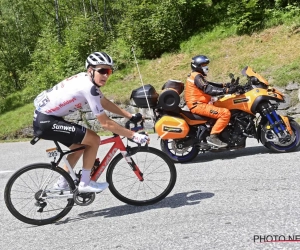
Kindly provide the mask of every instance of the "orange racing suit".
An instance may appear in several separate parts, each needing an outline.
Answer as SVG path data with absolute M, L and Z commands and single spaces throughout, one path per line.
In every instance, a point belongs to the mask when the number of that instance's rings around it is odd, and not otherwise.
M 231 114 L 229 110 L 225 108 L 216 107 L 212 104 L 209 104 L 212 96 L 220 95 L 224 94 L 224 85 L 221 83 L 216 83 L 207 81 L 204 76 L 200 73 L 196 72 L 191 72 L 193 73 L 189 74 L 186 82 L 185 91 L 184 97 L 185 97 L 186 104 L 192 113 L 212 118 L 217 119 L 216 124 L 212 127 L 211 134 L 218 134 L 227 126 L 230 119 Z

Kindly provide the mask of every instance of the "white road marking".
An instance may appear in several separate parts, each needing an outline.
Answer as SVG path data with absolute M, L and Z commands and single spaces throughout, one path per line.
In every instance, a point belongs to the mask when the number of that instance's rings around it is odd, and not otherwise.
M 0 171 L 0 174 L 12 172 L 15 172 L 12 170 L 8 170 L 4 171 Z

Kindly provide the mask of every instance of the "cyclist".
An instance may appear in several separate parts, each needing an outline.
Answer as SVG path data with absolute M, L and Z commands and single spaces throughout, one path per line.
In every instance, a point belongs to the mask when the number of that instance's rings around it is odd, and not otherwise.
M 219 135 L 229 122 L 231 114 L 229 110 L 225 108 L 220 108 L 210 104 L 211 96 L 234 93 L 236 91 L 236 87 L 234 86 L 229 87 L 229 84 L 217 83 L 208 81 L 206 78 L 209 70 L 208 65 L 210 61 L 205 55 L 198 55 L 192 58 L 191 65 L 192 72 L 188 76 L 186 83 L 185 90 L 185 100 L 187 105 L 191 112 L 196 114 L 201 115 L 212 118 L 217 119 L 216 123 L 214 125 L 211 130 L 211 133 L 209 137 L 207 137 L 207 143 L 208 143 L 217 147 L 227 147 L 227 144 L 223 142 L 219 139 Z
M 108 183 L 98 183 L 90 180 L 90 175 L 97 153 L 100 141 L 100 137 L 92 130 L 71 122 L 66 121 L 63 117 L 76 111 L 82 109 L 84 104 L 89 104 L 91 110 L 103 128 L 112 132 L 131 139 L 138 143 L 149 143 L 149 136 L 137 133 L 123 127 L 111 119 L 106 115 L 105 110 L 122 116 L 136 122 L 142 120 L 142 115 L 138 113 L 134 115 L 119 107 L 104 96 L 99 88 L 105 85 L 109 77 L 113 72 L 113 60 L 106 52 L 94 52 L 87 57 L 85 65 L 87 71 L 76 74 L 60 82 L 52 88 L 44 91 L 37 96 L 34 101 L 35 108 L 33 121 L 34 135 L 47 140 L 56 140 L 73 150 L 85 144 L 85 149 L 68 155 L 67 159 L 73 169 L 81 156 L 83 156 L 83 166 L 81 179 L 77 190 L 82 193 L 91 192 L 100 192 L 108 187 Z M 68 188 L 68 184 L 62 176 L 53 187 L 56 189 L 63 190 Z M 64 170 L 68 171 L 65 165 Z

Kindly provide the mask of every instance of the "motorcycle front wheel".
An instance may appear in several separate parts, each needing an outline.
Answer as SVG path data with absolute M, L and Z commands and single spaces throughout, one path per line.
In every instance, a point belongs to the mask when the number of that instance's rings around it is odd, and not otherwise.
M 262 131 L 261 136 L 261 141 L 264 142 L 263 145 L 274 152 L 280 153 L 296 151 L 295 150 L 299 147 L 300 143 L 300 128 L 299 124 L 295 121 L 294 120 L 290 120 L 290 125 L 292 129 L 293 132 L 291 140 L 287 142 L 283 143 L 278 143 L 270 141 L 266 141 L 267 138 L 271 136 L 272 138 L 272 134 L 271 133 L 269 136 L 268 131 Z
M 180 147 L 181 144 L 176 142 L 175 140 L 169 139 L 167 140 L 161 140 L 160 145 L 163 152 L 176 163 L 183 163 L 191 161 L 198 155 L 199 151 L 199 149 L 198 148 L 194 146 L 184 147 Z

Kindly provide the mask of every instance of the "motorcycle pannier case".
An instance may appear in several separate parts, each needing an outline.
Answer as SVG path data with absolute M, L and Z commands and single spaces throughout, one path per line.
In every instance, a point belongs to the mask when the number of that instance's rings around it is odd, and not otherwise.
M 184 84 L 182 82 L 175 80 L 167 80 L 169 81 L 165 83 L 162 88 L 163 91 L 162 92 L 159 96 L 158 101 L 159 106 L 163 108 L 163 109 L 167 111 L 171 111 L 177 108 L 180 102 L 180 97 L 179 95 L 183 92 L 184 88 Z
M 186 137 L 189 131 L 189 127 L 185 120 L 180 117 L 177 117 L 165 115 L 155 123 L 155 130 L 157 134 L 162 138 L 160 139 L 177 139 Z
M 150 108 L 153 108 L 157 106 L 158 96 L 158 94 L 153 86 L 149 84 L 145 85 L 132 91 L 132 93 L 130 99 L 132 98 L 135 103 L 137 107 L 142 108 L 148 108 L 147 99 L 148 99 L 149 104 Z

